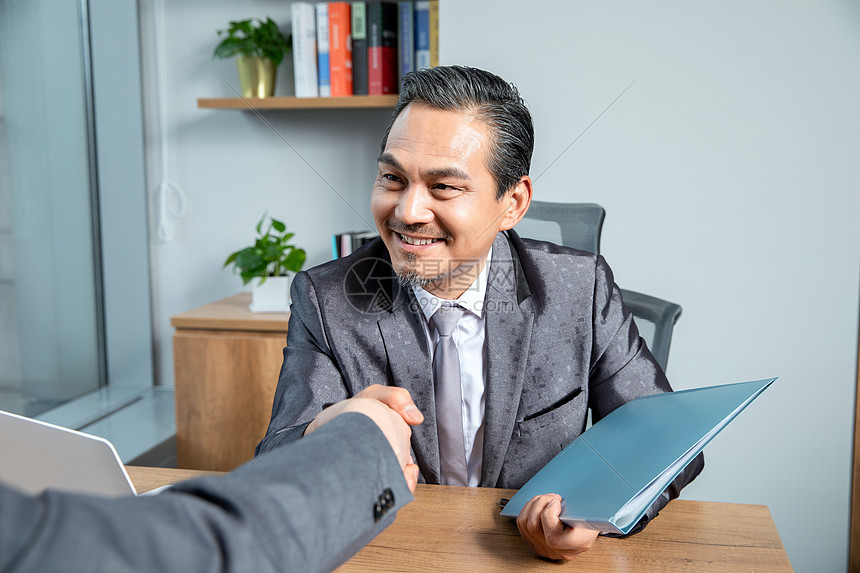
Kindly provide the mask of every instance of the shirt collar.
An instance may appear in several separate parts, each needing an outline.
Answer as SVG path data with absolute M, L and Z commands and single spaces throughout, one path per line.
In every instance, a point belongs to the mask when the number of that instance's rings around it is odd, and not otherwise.
M 484 303 L 488 280 L 488 272 L 492 258 L 492 246 L 491 246 L 483 268 L 475 280 L 454 302 L 466 310 L 474 314 L 479 318 L 483 318 Z M 450 301 L 438 297 L 417 286 L 413 286 L 412 289 L 417 302 L 428 321 L 442 303 Z

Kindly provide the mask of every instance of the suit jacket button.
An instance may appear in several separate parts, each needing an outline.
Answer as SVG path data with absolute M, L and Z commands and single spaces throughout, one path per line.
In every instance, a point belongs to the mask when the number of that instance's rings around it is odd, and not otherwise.
M 395 500 L 393 492 L 390 488 L 386 488 L 381 497 L 385 505 L 385 507 L 389 509 L 394 506 Z
M 376 522 L 380 520 L 384 515 L 387 511 L 383 504 L 378 501 L 374 506 L 374 521 Z

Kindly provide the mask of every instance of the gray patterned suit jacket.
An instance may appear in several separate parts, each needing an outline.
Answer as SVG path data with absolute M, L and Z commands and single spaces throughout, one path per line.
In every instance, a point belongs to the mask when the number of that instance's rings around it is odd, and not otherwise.
M 485 304 L 487 353 L 486 400 L 481 487 L 519 488 L 562 449 L 585 430 L 589 407 L 595 422 L 623 403 L 641 396 L 671 391 L 668 381 L 641 338 L 606 262 L 600 256 L 547 243 L 519 238 L 514 231 L 501 232 L 494 242 Z M 351 255 L 298 274 L 293 283 L 289 331 L 269 429 L 256 451 L 262 452 L 282 442 L 299 439 L 306 425 L 328 404 L 348 398 L 374 382 L 407 388 L 426 420 L 413 429 L 412 447 L 424 481 L 439 484 L 439 460 L 430 351 L 420 312 L 411 289 L 398 286 L 385 245 L 378 238 Z M 702 457 L 691 463 L 647 513 L 646 522 L 703 469 Z

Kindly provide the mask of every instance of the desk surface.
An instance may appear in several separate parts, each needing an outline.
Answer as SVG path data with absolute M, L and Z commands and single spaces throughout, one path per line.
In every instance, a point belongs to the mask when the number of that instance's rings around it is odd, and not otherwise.
M 170 317 L 172 326 L 177 329 L 222 330 L 276 332 L 287 332 L 290 313 L 253 313 L 248 306 L 251 301 L 251 293 L 245 292 L 228 297 Z
M 339 572 L 368 571 L 444 571 L 473 573 L 477 571 L 559 571 L 559 564 L 540 560 L 533 556 L 519 536 L 515 523 L 499 516 L 499 497 L 511 497 L 513 490 L 418 485 L 413 502 L 400 510 L 394 524 L 340 568 Z M 592 549 L 578 557 L 571 565 L 580 571 L 727 571 L 783 572 L 792 570 L 767 506 L 675 500 L 641 533 L 626 539 L 599 538 Z M 194 470 L 128 467 L 129 473 L 139 491 L 147 491 L 161 485 L 205 474 Z

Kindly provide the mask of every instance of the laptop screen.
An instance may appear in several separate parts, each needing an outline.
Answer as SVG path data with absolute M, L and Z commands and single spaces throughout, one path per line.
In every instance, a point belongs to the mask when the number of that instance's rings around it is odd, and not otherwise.
M 132 495 L 136 493 L 123 464 L 111 443 L 103 438 L 57 426 L 0 410 L 0 481 L 29 494 L 38 494 L 49 488 L 111 496 Z

